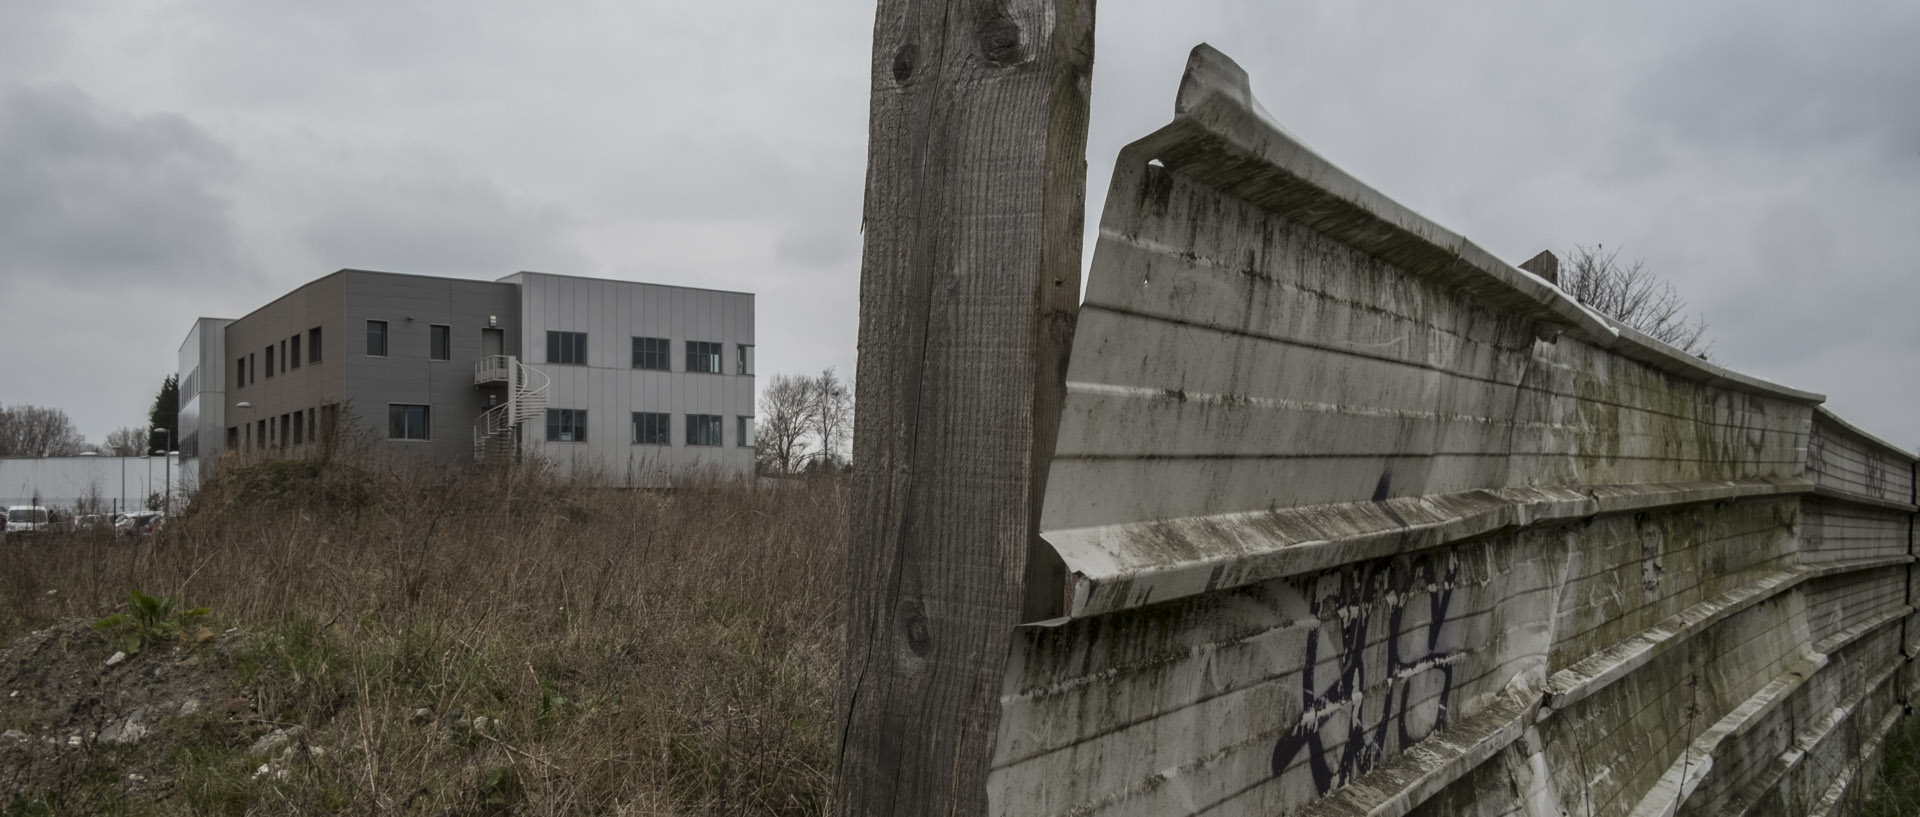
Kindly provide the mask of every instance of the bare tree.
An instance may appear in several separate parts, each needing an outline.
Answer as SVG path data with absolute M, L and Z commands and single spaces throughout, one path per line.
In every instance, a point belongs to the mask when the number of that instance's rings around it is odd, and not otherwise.
M 1617 260 L 1618 250 L 1607 251 L 1602 244 L 1590 246 L 1575 245 L 1559 275 L 1559 286 L 1565 293 L 1592 309 L 1612 317 L 1630 327 L 1687 353 L 1707 357 L 1712 345 L 1706 336 L 1707 326 L 1703 320 L 1687 314 L 1687 302 L 1679 296 L 1671 284 L 1646 269 L 1642 262 L 1622 263 Z
M 86 443 L 64 411 L 58 409 L 27 405 L 0 406 L 0 456 L 29 457 L 52 457 L 77 455 L 86 448 Z
M 756 458 L 762 470 L 769 473 L 790 474 L 798 470 L 805 461 L 808 447 L 807 438 L 811 429 L 811 411 L 814 381 L 807 377 L 775 374 L 769 381 L 760 399 L 756 431 Z
M 149 433 L 147 428 L 139 427 L 125 427 L 109 433 L 100 449 L 105 455 L 124 457 L 145 455 L 148 450 Z
M 809 425 L 820 448 L 815 454 L 815 461 L 830 467 L 846 462 L 846 449 L 851 437 L 854 406 L 851 384 L 843 383 L 838 377 L 833 367 L 829 367 L 813 380 L 809 410 Z

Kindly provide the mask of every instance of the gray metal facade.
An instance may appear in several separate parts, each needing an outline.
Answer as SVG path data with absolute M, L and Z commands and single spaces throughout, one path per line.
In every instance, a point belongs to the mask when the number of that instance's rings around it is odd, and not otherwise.
M 210 465 L 229 447 L 241 456 L 308 456 L 320 450 L 327 420 L 338 416 L 345 431 L 389 454 L 449 463 L 473 460 L 475 421 L 499 395 L 474 385 L 474 368 L 490 330 L 497 330 L 501 349 L 547 376 L 546 404 L 554 410 L 585 411 L 585 440 L 549 440 L 545 423 L 529 422 L 522 429 L 522 452 L 547 458 L 563 471 L 593 470 L 626 485 L 658 484 L 687 468 L 752 473 L 753 375 L 740 373 L 741 350 L 753 347 L 752 294 L 524 272 L 494 282 L 343 269 L 308 284 L 235 321 L 200 320 L 186 345 L 200 347 L 201 381 L 219 384 L 219 392 L 203 385 L 196 396 L 200 404 L 217 403 L 218 414 L 200 408 L 201 424 L 216 423 L 199 435 L 201 462 Z M 635 443 L 633 412 L 659 412 L 672 418 L 667 444 Z M 668 371 L 635 368 L 634 337 L 665 338 L 670 350 Z M 396 407 L 427 406 L 425 439 L 399 439 L 388 420 Z M 585 363 L 547 360 L 548 331 L 584 334 Z M 718 374 L 687 371 L 687 342 L 720 344 L 722 369 Z M 722 417 L 719 445 L 689 445 L 688 424 L 691 417 Z M 370 321 L 384 325 L 384 350 L 371 339 Z M 434 349 L 438 327 L 446 348 Z M 182 347 L 183 372 L 190 351 Z
M 524 360 L 550 377 L 549 410 L 586 410 L 586 442 L 549 440 L 545 428 L 532 430 L 527 449 L 569 469 L 592 468 L 634 485 L 658 482 L 664 474 L 695 468 L 710 468 L 729 473 L 752 473 L 751 431 L 745 441 L 739 437 L 739 418 L 746 417 L 750 429 L 754 410 L 754 376 L 738 373 L 739 348 L 754 346 L 754 295 L 742 293 L 523 272 L 503 279 L 519 286 L 526 341 Z M 547 359 L 546 339 L 549 331 L 586 333 L 586 363 L 562 364 Z M 667 445 L 636 443 L 632 437 L 635 412 L 667 414 L 670 438 Z M 667 371 L 637 369 L 633 351 L 635 337 L 667 340 Z M 687 371 L 689 342 L 720 344 L 720 374 Z M 721 417 L 719 445 L 689 445 L 689 417 Z

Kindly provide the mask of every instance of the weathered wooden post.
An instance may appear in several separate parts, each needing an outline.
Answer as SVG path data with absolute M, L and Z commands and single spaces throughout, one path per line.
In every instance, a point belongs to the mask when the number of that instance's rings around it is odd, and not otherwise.
M 1004 666 L 1013 629 L 1023 616 L 1046 615 L 1058 602 L 1060 581 L 1050 556 L 1030 557 L 1078 300 L 1094 0 L 880 0 L 875 27 L 862 279 L 848 622 L 840 700 L 844 728 L 837 775 L 841 815 L 984 814 Z

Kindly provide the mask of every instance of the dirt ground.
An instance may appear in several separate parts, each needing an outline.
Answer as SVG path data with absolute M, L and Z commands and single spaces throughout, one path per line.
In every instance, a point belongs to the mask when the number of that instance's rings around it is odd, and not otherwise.
M 96 629 L 88 620 L 69 620 L 17 639 L 0 650 L 0 793 L 0 814 L 142 813 L 181 795 L 182 773 L 210 760 L 237 762 L 237 754 L 257 748 L 266 775 L 289 749 L 299 750 L 299 732 L 259 718 L 247 690 L 236 685 L 236 661 L 244 653 L 244 639 L 237 631 L 199 632 L 128 655 L 116 634 Z

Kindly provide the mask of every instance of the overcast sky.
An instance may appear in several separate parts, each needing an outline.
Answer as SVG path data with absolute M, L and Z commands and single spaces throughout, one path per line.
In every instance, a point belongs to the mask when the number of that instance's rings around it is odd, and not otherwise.
M 62 407 L 93 442 L 119 426 L 139 424 L 195 316 L 239 317 L 293 287 L 343 267 L 493 279 L 523 269 L 757 292 L 760 373 L 853 371 L 872 2 L 361 2 L 0 0 L 0 344 L 8 366 L 0 401 Z M 1087 196 L 1093 225 L 1117 149 L 1166 122 L 1187 50 L 1208 41 L 1247 67 L 1262 103 L 1289 130 L 1365 182 L 1512 262 L 1577 243 L 1604 243 L 1669 278 L 1709 323 L 1719 361 L 1753 375 L 1828 395 L 1835 411 L 1897 445 L 1920 444 L 1916 237 L 1920 219 L 1920 2 L 1315 3 L 1100 0 Z

